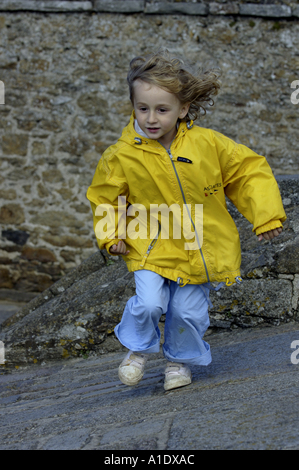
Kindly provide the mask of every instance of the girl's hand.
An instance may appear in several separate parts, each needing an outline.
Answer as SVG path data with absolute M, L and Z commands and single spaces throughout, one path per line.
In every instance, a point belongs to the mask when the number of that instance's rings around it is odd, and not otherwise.
M 115 244 L 110 247 L 109 252 L 112 254 L 120 254 L 127 255 L 130 251 L 129 252 L 126 248 L 126 244 L 121 240 L 120 240 L 117 245 Z
M 264 238 L 266 240 L 271 240 L 276 237 L 281 233 L 283 229 L 281 227 L 267 232 L 261 233 L 263 234 L 258 235 L 258 241 L 260 241 Z

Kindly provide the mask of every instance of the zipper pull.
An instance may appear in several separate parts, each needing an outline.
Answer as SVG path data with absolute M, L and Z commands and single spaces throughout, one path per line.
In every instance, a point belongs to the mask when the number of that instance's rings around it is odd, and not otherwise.
M 149 254 L 149 250 L 150 251 L 149 249 L 144 256 L 140 265 L 140 267 L 143 267 Z

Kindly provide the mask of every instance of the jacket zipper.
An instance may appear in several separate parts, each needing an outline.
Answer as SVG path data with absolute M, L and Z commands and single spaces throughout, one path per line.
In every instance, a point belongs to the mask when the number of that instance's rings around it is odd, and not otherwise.
M 161 229 L 161 225 L 159 220 L 158 222 L 158 231 L 155 238 L 153 238 L 149 245 L 147 250 L 144 256 L 140 265 L 140 267 L 143 267 L 149 255 L 151 250 L 152 250 L 156 243 L 159 236 Z
M 207 267 L 204 256 L 202 250 L 200 246 L 198 235 L 193 221 L 187 205 L 186 200 L 182 186 L 182 185 L 173 160 L 173 156 L 170 149 L 168 150 L 166 149 L 167 152 L 169 156 L 175 173 L 177 178 L 182 195 L 185 206 L 187 209 L 188 214 L 193 227 L 199 248 L 202 259 L 204 266 L 207 278 L 207 281 L 210 282 L 210 280 Z

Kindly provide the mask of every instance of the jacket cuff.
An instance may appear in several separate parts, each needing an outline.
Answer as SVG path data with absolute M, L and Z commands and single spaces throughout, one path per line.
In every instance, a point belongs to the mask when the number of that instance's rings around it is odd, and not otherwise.
M 260 235 L 261 234 L 278 228 L 283 227 L 283 226 L 280 220 L 273 220 L 259 227 L 255 230 L 256 235 Z
M 105 248 L 108 253 L 113 256 L 117 256 L 120 254 L 116 253 L 112 253 L 109 251 L 110 247 L 114 245 L 114 244 L 117 245 L 120 240 L 118 239 L 114 239 L 105 244 Z

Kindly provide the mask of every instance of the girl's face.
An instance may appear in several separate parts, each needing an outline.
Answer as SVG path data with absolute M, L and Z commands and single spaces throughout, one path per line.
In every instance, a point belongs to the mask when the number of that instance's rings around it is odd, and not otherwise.
M 140 127 L 150 139 L 157 140 L 168 149 L 177 132 L 177 122 L 179 118 L 182 119 L 187 115 L 189 108 L 189 104 L 182 104 L 175 95 L 156 86 L 137 79 L 134 83 L 134 107 L 136 118 Z

